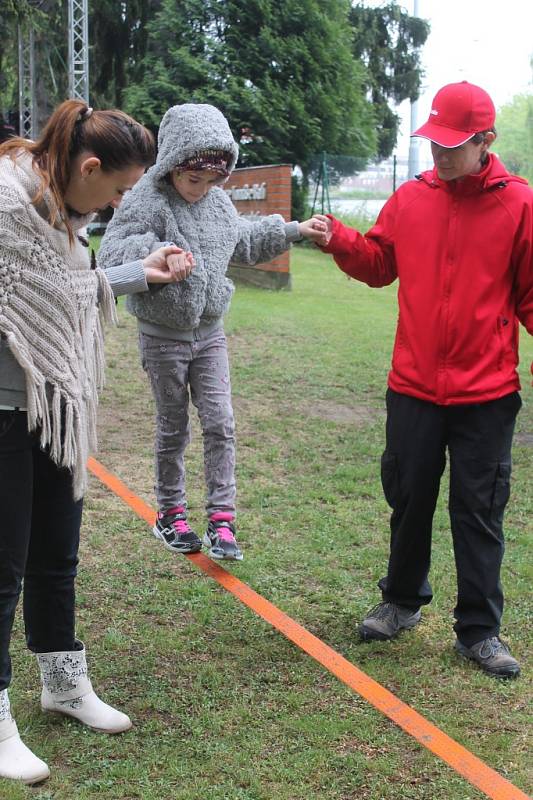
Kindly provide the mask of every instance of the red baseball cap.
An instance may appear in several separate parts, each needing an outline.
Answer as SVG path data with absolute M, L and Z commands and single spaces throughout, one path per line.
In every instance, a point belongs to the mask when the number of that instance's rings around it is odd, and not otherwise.
M 415 131 L 412 135 L 428 139 L 443 147 L 451 148 L 459 146 L 472 138 L 476 133 L 488 130 L 494 126 L 496 113 L 494 105 L 488 93 L 479 87 L 466 81 L 446 85 L 438 91 L 433 100 L 429 117 L 427 122 Z

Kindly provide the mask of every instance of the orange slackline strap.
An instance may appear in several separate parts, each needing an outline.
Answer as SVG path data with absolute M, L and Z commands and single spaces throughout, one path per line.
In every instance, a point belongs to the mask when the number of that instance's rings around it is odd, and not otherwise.
M 529 800 L 527 795 L 401 700 L 346 659 L 240 580 L 201 553 L 187 555 L 190 560 L 248 607 L 280 632 L 409 734 L 425 747 L 439 757 L 472 784 L 494 800 Z M 90 458 L 88 464 L 89 470 L 149 524 L 153 525 L 156 513 L 95 459 Z

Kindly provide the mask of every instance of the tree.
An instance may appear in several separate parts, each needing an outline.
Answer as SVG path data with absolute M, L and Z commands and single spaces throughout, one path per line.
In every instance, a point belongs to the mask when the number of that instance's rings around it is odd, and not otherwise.
M 226 114 L 241 149 L 241 164 L 288 162 L 302 167 L 304 188 L 315 155 L 324 152 L 366 160 L 390 154 L 397 138 L 398 118 L 388 104 L 417 96 L 421 77 L 418 50 L 427 37 L 428 27 L 424 21 L 411 18 L 394 1 L 373 10 L 351 5 L 350 0 L 236 0 L 90 0 L 90 99 L 97 107 L 116 106 L 123 108 L 154 129 L 169 106 L 188 101 L 213 103 Z M 67 96 L 67 37 L 66 4 L 61 0 L 2 0 L 8 12 L 0 21 L 0 35 L 13 46 L 0 52 L 4 86 L 0 85 L 0 108 L 15 97 L 17 68 L 16 47 L 17 21 L 31 15 L 36 32 L 38 121 Z M 45 17 L 34 9 L 39 4 L 47 12 Z
M 57 102 L 67 97 L 67 35 L 66 4 L 58 0 L 4 0 L 6 6 L 0 19 L 0 35 L 5 46 L 0 51 L 0 108 L 15 110 L 18 105 L 18 31 L 20 26 L 24 37 L 29 36 L 30 27 L 34 35 L 35 77 L 35 96 L 37 111 L 37 129 L 41 128 Z
M 498 137 L 493 147 L 509 171 L 527 178 L 533 186 L 533 94 L 520 94 L 515 96 L 511 102 L 505 105 L 499 110 L 496 121 L 496 126 Z
M 410 17 L 394 1 L 380 8 L 351 7 L 350 0 L 283 0 L 112 0 L 91 0 L 89 26 L 90 52 L 90 96 L 96 106 L 122 106 L 154 128 L 168 106 L 189 100 L 213 102 L 224 110 L 241 145 L 241 163 L 252 164 L 284 159 L 305 168 L 309 156 L 320 151 L 364 157 L 389 155 L 396 140 L 399 120 L 387 103 L 417 96 L 421 75 L 418 52 L 428 33 L 427 23 Z M 0 107 L 11 105 L 16 96 L 16 21 L 32 16 L 37 29 L 37 93 L 40 119 L 67 95 L 67 69 L 66 4 L 61 0 L 3 0 L 0 34 L 11 45 L 0 52 L 3 82 L 0 86 Z M 40 26 L 37 5 L 46 10 L 46 23 Z
M 30 19 L 34 19 L 40 14 L 28 0 L 2 0 L 2 12 L 0 16 L 0 40 L 2 44 L 0 51 L 0 112 L 10 111 L 14 110 L 17 104 L 18 56 L 18 25 L 25 25 Z
M 326 6 L 318 0 L 228 0 L 221 2 L 214 0 L 163 0 L 160 9 L 148 25 L 148 40 L 142 71 L 150 80 L 139 80 L 126 89 L 124 96 L 127 109 L 138 118 L 155 126 L 169 105 L 189 101 L 214 103 L 225 113 L 241 146 L 241 163 L 249 165 L 279 161 L 299 164 L 304 170 L 310 156 L 321 149 L 370 157 L 375 151 L 376 138 L 373 108 L 364 96 L 365 70 L 352 56 L 348 20 L 349 0 L 330 0 Z
M 350 21 L 353 31 L 353 53 L 356 59 L 362 61 L 367 67 L 367 81 L 365 86 L 370 95 L 378 128 L 378 157 L 383 158 L 390 156 L 397 141 L 400 118 L 390 107 L 389 101 L 398 104 L 407 99 L 414 101 L 418 98 L 423 73 L 420 61 L 420 49 L 426 41 L 430 29 L 427 21 L 411 16 L 395 2 L 390 2 L 386 5 L 375 8 L 368 8 L 358 3 L 350 10 Z
M 67 4 L 57 0 L 40 0 L 39 7 L 42 16 L 33 21 L 35 55 L 37 67 L 35 71 L 35 96 L 37 115 L 37 129 L 42 130 L 46 121 L 57 104 L 68 97 L 68 21 Z
M 56 104 L 68 97 L 68 35 L 67 3 L 62 0 L 2 0 L 6 7 L 0 18 L 0 33 L 3 42 L 8 44 L 0 50 L 0 108 L 13 108 L 17 102 L 18 60 L 17 49 L 18 25 L 22 24 L 27 33 L 30 24 L 34 32 L 36 69 L 36 102 L 39 128 Z M 89 96 L 97 107 L 120 107 L 124 87 L 134 75 L 143 55 L 147 36 L 146 21 L 160 6 L 159 0 L 89 0 Z
M 138 73 L 140 63 L 145 53 L 147 40 L 147 22 L 160 9 L 161 0 L 91 0 L 89 32 L 90 46 L 90 97 L 97 107 L 122 107 L 125 87 L 132 81 L 142 80 Z

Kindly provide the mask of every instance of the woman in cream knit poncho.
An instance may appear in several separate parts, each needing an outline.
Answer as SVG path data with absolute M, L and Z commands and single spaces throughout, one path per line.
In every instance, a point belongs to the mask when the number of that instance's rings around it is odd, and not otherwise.
M 0 499 L 3 517 L 0 535 L 0 777 L 35 783 L 48 777 L 49 768 L 22 743 L 11 713 L 7 690 L 12 678 L 8 648 L 15 610 L 24 580 L 24 618 L 28 648 L 37 654 L 43 683 L 41 706 L 46 711 L 61 711 L 98 730 L 114 734 L 132 726 L 128 717 L 97 699 L 88 677 L 83 644 L 75 638 L 74 589 L 87 455 L 96 443 L 96 406 L 104 372 L 103 322 L 115 320 L 114 294 L 147 291 L 147 281 L 163 283 L 177 279 L 176 259 L 181 259 L 181 278 L 191 267 L 191 260 L 175 247 L 164 247 L 144 258 L 106 272 L 90 268 L 87 250 L 77 234 L 94 212 L 109 206 L 118 207 L 122 194 L 133 186 L 155 157 L 151 133 L 119 111 L 93 111 L 82 102 L 70 100 L 57 108 L 37 142 L 13 138 L 0 147 Z

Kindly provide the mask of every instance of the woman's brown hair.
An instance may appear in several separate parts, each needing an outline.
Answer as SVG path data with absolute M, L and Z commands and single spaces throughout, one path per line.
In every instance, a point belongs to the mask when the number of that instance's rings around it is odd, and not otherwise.
M 94 110 L 81 100 L 67 100 L 58 106 L 50 117 L 41 135 L 35 142 L 19 137 L 12 137 L 0 146 L 0 157 L 9 154 L 14 160 L 22 150 L 32 155 L 34 169 L 41 179 L 41 185 L 32 202 L 36 203 L 41 201 L 46 191 L 50 189 L 50 222 L 53 226 L 61 217 L 67 228 L 70 240 L 73 241 L 73 233 L 64 201 L 64 197 L 70 178 L 72 161 L 76 156 L 85 151 L 95 155 L 100 161 L 103 172 L 119 170 L 132 166 L 149 166 L 155 161 L 155 145 L 152 133 L 135 120 L 119 110 Z

